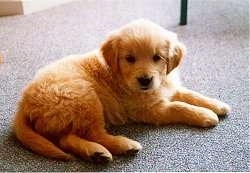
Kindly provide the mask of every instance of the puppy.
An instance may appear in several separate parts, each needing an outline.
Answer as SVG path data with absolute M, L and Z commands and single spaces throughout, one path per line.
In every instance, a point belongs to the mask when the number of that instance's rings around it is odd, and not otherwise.
M 112 154 L 116 155 L 136 153 L 142 149 L 140 143 L 122 136 L 116 136 L 109 134 L 105 129 L 106 124 L 120 125 L 131 122 L 138 122 L 160 125 L 175 123 L 179 123 L 203 127 L 210 127 L 218 124 L 218 115 L 226 115 L 230 110 L 230 106 L 218 100 L 206 97 L 200 94 L 182 87 L 178 79 L 177 70 L 185 54 L 185 46 L 180 42 L 175 34 L 166 30 L 150 21 L 144 20 L 137 20 L 120 28 L 109 36 L 99 49 L 83 55 L 70 56 L 53 63 L 38 71 L 35 77 L 24 90 L 15 118 L 15 132 L 17 137 L 23 145 L 35 152 L 51 158 L 67 160 L 71 158 L 70 153 L 80 156 L 84 159 L 99 162 L 108 162 L 112 160 Z

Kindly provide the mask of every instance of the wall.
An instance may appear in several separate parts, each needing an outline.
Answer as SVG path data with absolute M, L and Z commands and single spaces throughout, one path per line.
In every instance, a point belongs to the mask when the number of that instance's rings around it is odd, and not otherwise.
M 35 12 L 47 9 L 51 7 L 55 6 L 72 1 L 74 0 L 0 0 L 0 16 L 15 15 L 25 14 L 29 14 Z

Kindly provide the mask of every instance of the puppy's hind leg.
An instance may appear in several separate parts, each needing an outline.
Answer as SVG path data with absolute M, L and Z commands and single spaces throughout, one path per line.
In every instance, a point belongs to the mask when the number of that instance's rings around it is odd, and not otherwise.
M 135 141 L 123 136 L 116 136 L 108 134 L 104 128 L 98 128 L 100 129 L 95 129 L 89 134 L 88 138 L 91 140 L 103 145 L 104 146 L 113 154 L 118 155 L 129 155 L 134 154 L 141 150 L 142 148 L 141 144 L 136 141 Z
M 91 129 L 95 129 L 97 127 L 104 127 L 104 123 L 103 110 L 102 105 L 97 95 L 93 89 L 87 84 L 84 84 L 81 80 L 77 86 L 75 90 L 70 93 L 74 93 L 74 99 L 67 100 L 67 112 L 71 114 L 72 128 L 70 132 L 69 132 L 60 139 L 59 143 L 62 148 L 71 152 L 83 158 L 84 159 L 89 160 L 95 162 L 106 163 L 112 160 L 112 155 L 104 146 L 86 138 L 86 134 L 88 134 Z M 70 85 L 71 89 L 73 84 L 76 85 L 76 82 Z
M 112 161 L 112 156 L 110 152 L 104 147 L 101 145 L 97 143 L 86 140 L 74 134 L 70 134 L 61 138 L 60 143 L 59 141 L 60 147 L 73 153 L 87 160 L 100 163 L 107 163 L 111 161 Z

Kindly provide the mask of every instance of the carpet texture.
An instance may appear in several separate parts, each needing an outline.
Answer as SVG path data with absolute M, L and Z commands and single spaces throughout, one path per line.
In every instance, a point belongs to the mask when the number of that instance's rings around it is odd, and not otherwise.
M 85 1 L 77 1 L 40 12 L 25 16 L 0 17 L 0 53 L 4 58 L 4 62 L 0 67 L 0 171 L 250 171 L 249 166 L 249 54 L 249 0 L 238 1 L 234 0 L 189 0 L 188 26 L 179 26 L 179 1 L 173 0 L 87 0 Z M 122 134 L 138 141 L 143 145 L 144 149 L 134 157 L 114 157 L 114 161 L 108 165 L 98 165 L 86 162 L 77 158 L 68 162 L 57 161 L 45 158 L 27 150 L 16 140 L 11 129 L 11 123 L 21 91 L 27 82 L 32 79 L 36 71 L 47 64 L 66 55 L 84 53 L 99 46 L 109 32 L 118 27 L 138 18 L 144 18 L 149 19 L 178 34 L 181 40 L 186 44 L 188 53 L 181 69 L 181 76 L 185 86 L 209 96 L 217 98 L 231 105 L 232 111 L 227 118 L 220 119 L 219 125 L 213 128 L 204 129 L 180 125 L 172 125 L 157 127 L 142 125 L 132 125 L 110 128 L 110 132 L 114 134 Z

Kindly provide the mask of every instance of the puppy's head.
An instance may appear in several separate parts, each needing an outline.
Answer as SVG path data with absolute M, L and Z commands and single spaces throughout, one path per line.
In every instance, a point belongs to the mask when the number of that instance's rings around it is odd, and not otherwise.
M 128 87 L 132 90 L 137 90 L 144 91 L 156 89 L 160 86 L 163 78 L 167 75 L 174 69 L 178 67 L 184 55 L 185 50 L 185 46 L 180 42 L 175 34 L 171 32 L 166 30 L 150 21 L 144 20 L 138 20 L 126 25 L 118 30 L 113 32 L 103 44 L 101 48 L 102 53 L 105 60 L 107 64 L 110 68 L 113 73 L 121 76 L 122 79 Z

